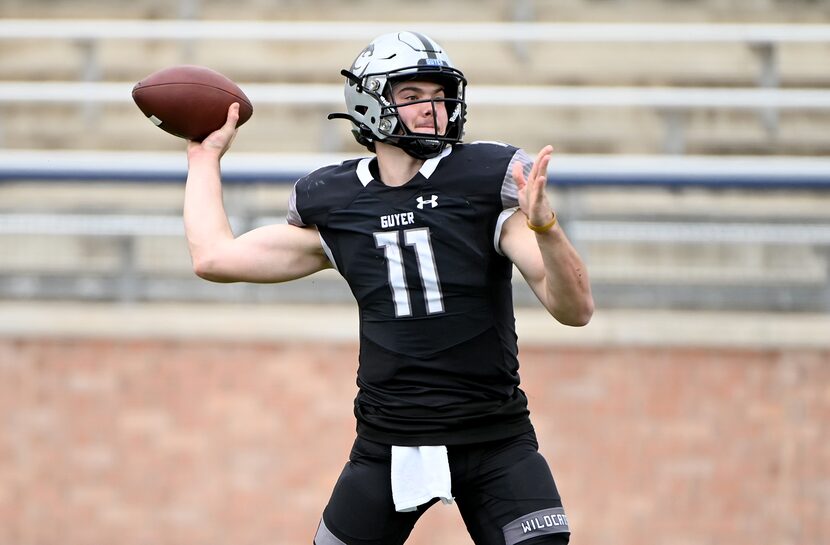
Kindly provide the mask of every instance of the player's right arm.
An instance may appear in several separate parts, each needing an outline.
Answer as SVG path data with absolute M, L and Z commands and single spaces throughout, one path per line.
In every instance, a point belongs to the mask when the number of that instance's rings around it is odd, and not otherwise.
M 238 116 L 238 104 L 230 108 L 226 124 L 201 142 L 188 142 L 188 174 L 185 192 L 184 211 L 185 231 L 194 271 L 200 277 L 217 282 L 281 282 L 303 277 L 331 266 L 323 250 L 317 230 L 313 228 L 302 228 L 285 224 L 265 226 L 235 237 L 231 229 L 223 203 L 220 167 L 220 159 L 229 148 L 235 135 Z

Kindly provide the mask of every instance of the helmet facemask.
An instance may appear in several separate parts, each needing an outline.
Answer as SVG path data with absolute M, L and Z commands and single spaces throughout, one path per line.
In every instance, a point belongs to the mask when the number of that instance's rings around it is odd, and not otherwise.
M 466 105 L 463 99 L 465 82 L 462 76 L 449 75 L 440 72 L 435 74 L 423 73 L 396 77 L 392 74 L 387 74 L 388 92 L 381 96 L 388 101 L 382 109 L 378 131 L 386 137 L 383 142 L 399 147 L 416 158 L 424 159 L 440 154 L 444 147 L 461 141 L 466 110 Z M 397 103 L 392 99 L 394 86 L 407 81 L 422 81 L 441 84 L 444 97 L 434 97 Z M 432 110 L 433 132 L 414 131 L 404 123 L 399 110 L 405 107 L 414 107 L 426 103 L 430 104 Z M 446 125 L 440 134 L 438 123 L 440 107 L 446 111 Z

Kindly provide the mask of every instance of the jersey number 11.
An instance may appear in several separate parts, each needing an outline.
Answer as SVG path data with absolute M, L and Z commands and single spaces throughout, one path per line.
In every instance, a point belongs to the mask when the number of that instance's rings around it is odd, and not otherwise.
M 398 231 L 383 231 L 374 233 L 376 247 L 383 249 L 386 260 L 389 284 L 391 289 L 395 310 L 396 317 L 410 317 L 412 313 L 401 247 L 401 233 L 404 245 L 414 247 L 419 275 L 421 279 L 427 314 L 436 314 L 444 311 L 443 300 L 437 268 L 430 240 L 430 232 L 428 227 L 422 227 Z

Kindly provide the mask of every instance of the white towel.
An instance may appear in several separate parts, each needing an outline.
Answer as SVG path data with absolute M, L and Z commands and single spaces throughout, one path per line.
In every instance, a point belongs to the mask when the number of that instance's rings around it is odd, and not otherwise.
M 451 491 L 451 481 L 447 450 L 445 446 L 430 446 L 412 447 L 392 446 L 391 463 L 391 481 L 393 497 L 396 511 L 401 512 L 414 511 L 417 507 L 435 498 L 440 498 L 445 505 L 453 502 Z

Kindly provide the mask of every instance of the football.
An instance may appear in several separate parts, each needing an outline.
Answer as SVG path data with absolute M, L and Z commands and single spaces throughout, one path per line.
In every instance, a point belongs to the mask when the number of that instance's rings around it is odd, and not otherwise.
M 240 104 L 238 127 L 248 121 L 253 113 L 252 103 L 238 85 L 222 74 L 209 68 L 192 65 L 179 65 L 162 69 L 149 75 L 137 83 L 132 90 L 132 97 L 138 107 L 156 126 L 173 135 L 190 140 L 201 141 L 225 123 L 229 106 L 235 102 Z

